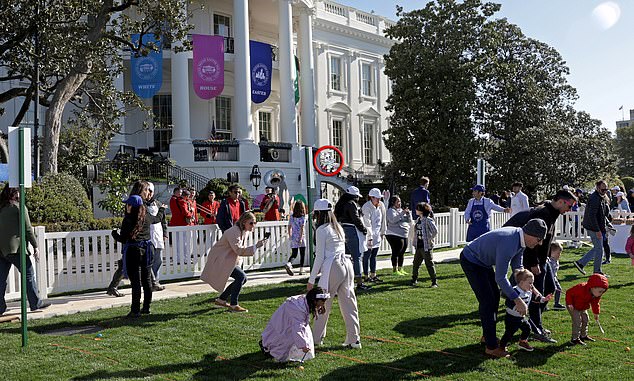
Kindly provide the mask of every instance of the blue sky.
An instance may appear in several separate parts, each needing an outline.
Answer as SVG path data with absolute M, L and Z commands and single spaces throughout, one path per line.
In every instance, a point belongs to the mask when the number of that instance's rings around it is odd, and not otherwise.
M 634 47 L 632 43 L 634 39 L 634 1 L 624 0 L 603 1 L 593 0 L 498 0 L 502 7 L 495 17 L 506 17 L 510 22 L 519 26 L 525 35 L 548 44 L 558 50 L 570 68 L 569 83 L 577 89 L 579 97 L 575 109 L 586 111 L 593 117 L 602 121 L 603 125 L 614 132 L 616 120 L 629 119 L 629 108 L 634 109 Z M 338 2 L 366 11 L 374 10 L 377 14 L 396 20 L 395 11 L 397 3 L 407 10 L 423 8 L 428 1 L 412 0 L 339 0 Z M 623 111 L 618 110 L 623 105 Z

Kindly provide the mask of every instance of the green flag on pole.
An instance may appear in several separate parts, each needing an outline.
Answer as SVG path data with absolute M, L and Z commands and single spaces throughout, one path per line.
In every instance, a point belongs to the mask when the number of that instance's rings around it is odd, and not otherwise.
M 295 75 L 294 84 L 295 104 L 299 103 L 300 98 L 299 83 L 299 77 L 300 71 L 299 60 L 297 56 L 294 56 L 295 60 Z

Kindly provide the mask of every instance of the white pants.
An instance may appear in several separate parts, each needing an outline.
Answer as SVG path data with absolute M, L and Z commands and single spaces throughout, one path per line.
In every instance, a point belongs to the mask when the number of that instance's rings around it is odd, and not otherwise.
M 352 264 L 347 257 L 342 264 L 339 260 L 335 260 L 332 264 L 329 277 L 328 290 L 331 296 L 326 302 L 325 306 L 326 312 L 322 315 L 317 315 L 313 322 L 313 336 L 315 344 L 318 345 L 326 335 L 327 324 L 332 307 L 334 296 L 337 295 L 341 313 L 345 323 L 347 335 L 344 345 L 353 344 L 360 340 L 360 330 L 359 317 L 356 296 L 354 292 L 354 272 Z

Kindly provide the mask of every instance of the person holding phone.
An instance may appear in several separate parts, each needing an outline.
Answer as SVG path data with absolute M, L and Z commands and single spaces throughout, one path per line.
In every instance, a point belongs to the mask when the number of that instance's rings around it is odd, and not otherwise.
M 234 226 L 225 231 L 220 239 L 212 248 L 207 262 L 201 274 L 200 279 L 208 284 L 217 291 L 224 290 L 214 302 L 215 305 L 228 308 L 230 312 L 249 312 L 246 308 L 239 306 L 238 300 L 241 289 L 248 279 L 241 267 L 241 256 L 254 256 L 256 249 L 264 245 L 269 237 L 265 234 L 264 239 L 258 241 L 255 245 L 247 246 L 247 238 L 256 226 L 256 216 L 250 212 L 244 212 Z M 230 276 L 234 281 L 228 286 L 224 288 Z

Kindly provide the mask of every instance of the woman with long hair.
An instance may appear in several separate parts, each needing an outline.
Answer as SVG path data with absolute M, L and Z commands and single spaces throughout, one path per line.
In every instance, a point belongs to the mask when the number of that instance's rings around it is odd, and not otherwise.
M 19 252 L 21 240 L 21 234 L 19 220 L 20 211 L 19 202 L 20 194 L 18 188 L 11 188 L 7 183 L 0 195 L 0 315 L 4 314 L 7 308 L 5 300 L 5 296 L 7 285 L 7 280 L 11 266 L 15 266 L 21 272 L 24 268 L 26 272 L 26 293 L 31 311 L 42 309 L 49 307 L 51 303 L 44 303 L 39 297 L 32 263 L 29 257 L 26 257 L 25 266 L 23 267 L 21 261 L 21 256 Z M 39 259 L 39 252 L 35 235 L 30 222 L 28 210 L 25 210 L 26 239 L 33 247 L 33 256 L 37 262 Z M 27 255 L 30 255 L 30 253 L 27 246 Z
M 307 287 L 310 291 L 314 286 L 317 275 L 321 272 L 321 277 L 318 285 L 333 296 L 337 295 L 341 313 L 345 323 L 347 335 L 343 346 L 354 348 L 361 348 L 359 317 L 354 285 L 354 272 L 350 257 L 345 252 L 345 241 L 346 237 L 332 210 L 332 204 L 326 199 L 320 199 L 315 202 L 313 211 L 316 222 L 315 247 L 315 259 Z M 314 320 L 313 341 L 321 345 L 326 335 L 327 322 L 332 308 L 333 297 L 326 301 L 324 316 Z
M 363 283 L 362 272 L 362 255 L 367 249 L 367 244 L 366 239 L 367 229 L 362 221 L 360 208 L 358 204 L 361 194 L 358 188 L 354 186 L 349 186 L 341 196 L 335 205 L 334 212 L 344 231 L 345 237 L 346 252 L 352 256 L 352 260 L 356 285 L 358 290 L 363 291 L 369 290 L 371 287 Z
M 290 238 L 292 255 L 290 256 L 285 268 L 289 275 L 294 275 L 292 268 L 292 261 L 298 256 L 298 250 L 300 255 L 299 274 L 303 275 L 303 268 L 305 257 L 306 244 L 305 241 L 305 228 L 307 220 L 306 213 L 306 209 L 304 203 L 301 201 L 296 201 L 293 206 L 293 213 L 289 219 L 288 228 L 288 234 Z
M 408 238 L 410 226 L 412 219 L 411 213 L 408 208 L 402 209 L 401 204 L 401 199 L 397 194 L 389 198 L 387 214 L 387 227 L 385 236 L 391 248 L 392 253 L 391 260 L 394 274 L 402 276 L 408 274 L 403 270 L 404 254 L 408 245 Z
M 213 246 L 201 275 L 200 279 L 218 291 L 224 290 L 214 303 L 219 306 L 228 308 L 230 312 L 249 312 L 246 308 L 241 307 L 238 303 L 239 296 L 242 287 L 247 281 L 246 273 L 241 268 L 242 256 L 253 256 L 257 248 L 261 247 L 267 242 L 266 238 L 259 241 L 254 245 L 247 247 L 247 238 L 255 228 L 256 222 L 255 214 L 246 211 L 240 216 L 235 225 L 226 230 L 219 241 Z M 228 286 L 224 288 L 230 276 L 234 281 Z
M 151 240 L 150 226 L 155 223 L 160 223 L 164 216 L 165 204 L 159 208 L 156 216 L 149 214 L 143 200 L 140 195 L 133 195 L 124 201 L 127 209 L 119 232 L 113 230 L 112 235 L 117 241 L 123 243 L 123 270 L 123 276 L 130 280 L 132 292 L 131 310 L 127 318 L 136 318 L 143 314 L 150 314 L 150 306 L 152 299 L 152 280 L 151 269 L 154 253 L 154 246 Z M 143 308 L 140 307 L 141 301 L 141 289 L 143 289 Z

